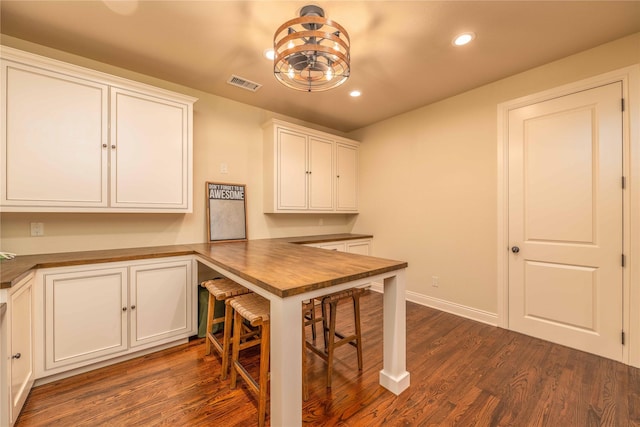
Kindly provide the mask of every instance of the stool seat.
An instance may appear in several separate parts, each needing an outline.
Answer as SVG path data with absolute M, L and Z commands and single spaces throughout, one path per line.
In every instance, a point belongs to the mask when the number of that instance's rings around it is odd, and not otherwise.
M 215 301 L 226 301 L 236 296 L 250 293 L 249 289 L 227 278 L 217 278 L 202 282 L 201 286 L 207 289 L 209 293 L 208 303 L 207 324 L 207 328 L 205 342 L 205 355 L 211 354 L 212 348 L 215 348 L 222 357 L 221 375 L 222 379 L 226 379 L 228 368 L 230 337 L 226 332 L 231 330 L 232 320 L 230 312 L 228 318 L 224 316 L 215 317 Z M 218 324 L 224 324 L 224 336 L 222 342 L 213 332 L 213 326 Z
M 270 314 L 270 305 L 268 300 L 254 293 L 235 298 L 230 302 L 231 307 L 236 311 L 253 326 L 257 326 L 263 322 L 268 322 Z
M 250 292 L 247 288 L 227 278 L 221 278 L 219 279 L 214 279 L 205 281 L 201 283 L 201 286 L 205 287 L 214 297 L 217 301 L 223 301 L 231 297 L 239 295 L 246 294 Z

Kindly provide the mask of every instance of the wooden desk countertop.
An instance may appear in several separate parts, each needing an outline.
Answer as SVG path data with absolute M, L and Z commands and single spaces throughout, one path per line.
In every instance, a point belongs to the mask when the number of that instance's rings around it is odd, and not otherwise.
M 190 244 L 140 248 L 119 249 L 19 256 L 12 260 L 3 260 L 0 265 L 0 289 L 10 288 L 34 269 L 168 257 L 186 255 L 196 255 L 237 275 L 275 294 L 283 297 L 375 275 L 407 267 L 406 262 L 385 259 L 333 251 L 326 251 L 299 245 L 332 241 L 372 238 L 372 235 L 340 234 L 254 240 L 243 242 Z

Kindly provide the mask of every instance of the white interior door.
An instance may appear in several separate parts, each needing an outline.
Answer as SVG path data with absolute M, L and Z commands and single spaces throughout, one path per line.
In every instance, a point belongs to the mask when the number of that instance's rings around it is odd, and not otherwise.
M 622 113 L 621 108 L 622 82 L 617 82 L 515 109 L 509 112 L 509 240 L 512 251 L 509 260 L 509 329 L 617 360 L 622 360 L 623 284 L 622 250 L 623 224 L 622 170 L 623 160 Z

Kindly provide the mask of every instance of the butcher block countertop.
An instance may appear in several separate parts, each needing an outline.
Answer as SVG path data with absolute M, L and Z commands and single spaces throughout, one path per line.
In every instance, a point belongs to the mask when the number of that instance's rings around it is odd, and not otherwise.
M 408 267 L 405 262 L 332 251 L 326 251 L 298 245 L 334 241 L 372 238 L 372 235 L 348 234 L 322 235 L 272 239 L 251 240 L 246 242 L 211 243 L 75 252 L 19 256 L 12 260 L 3 260 L 0 265 L 0 289 L 10 288 L 34 269 L 169 257 L 185 255 L 197 255 L 201 259 L 235 274 L 275 294 L 283 297 Z

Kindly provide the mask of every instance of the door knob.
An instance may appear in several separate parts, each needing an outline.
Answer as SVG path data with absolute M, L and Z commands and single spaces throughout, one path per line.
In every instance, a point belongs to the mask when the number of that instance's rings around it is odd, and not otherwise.
M 518 253 L 520 251 L 519 247 L 515 246 L 514 245 L 511 249 L 512 252 L 514 253 Z

